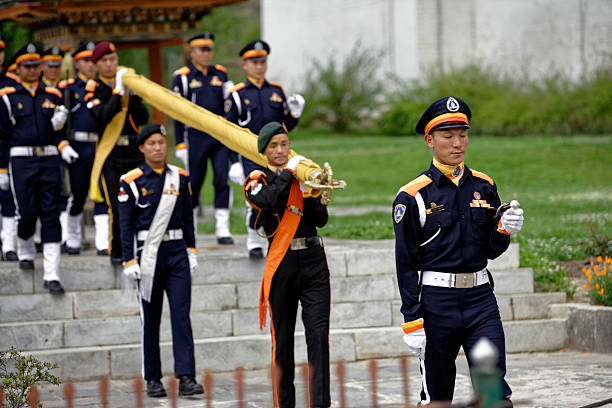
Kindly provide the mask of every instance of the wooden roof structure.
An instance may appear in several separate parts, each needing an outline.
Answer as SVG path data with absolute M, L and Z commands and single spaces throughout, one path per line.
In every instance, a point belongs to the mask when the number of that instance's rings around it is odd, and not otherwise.
M 207 14 L 215 7 L 246 1 L 247 0 L 54 0 L 22 1 L 0 0 L 0 21 L 15 21 L 32 30 L 32 39 L 43 44 L 45 48 L 58 45 L 64 52 L 73 49 L 84 39 L 95 41 L 113 41 L 119 49 L 142 48 L 148 49 L 149 77 L 156 82 L 162 84 L 162 47 L 183 45 L 189 31 L 197 28 L 202 17 Z M 162 120 L 162 115 L 154 110 L 154 120 Z

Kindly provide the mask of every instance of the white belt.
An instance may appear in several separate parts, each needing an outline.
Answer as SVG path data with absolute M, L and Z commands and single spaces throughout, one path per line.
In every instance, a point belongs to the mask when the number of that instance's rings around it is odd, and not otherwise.
M 58 155 L 58 150 L 56 146 L 52 145 L 45 146 L 15 146 L 10 148 L 10 157 L 25 156 L 49 156 Z
M 182 229 L 175 229 L 171 230 L 167 230 L 162 239 L 162 241 L 180 240 L 183 239 L 183 233 Z M 148 235 L 149 230 L 142 230 L 137 232 L 137 240 L 140 241 L 145 241 Z
M 81 142 L 97 142 L 98 140 L 98 134 L 93 132 L 78 131 L 74 131 L 71 140 L 73 140 Z
M 460 273 L 456 274 L 432 271 L 422 271 L 422 285 L 455 288 L 470 288 L 488 283 L 489 283 L 489 278 L 486 268 L 473 273 Z

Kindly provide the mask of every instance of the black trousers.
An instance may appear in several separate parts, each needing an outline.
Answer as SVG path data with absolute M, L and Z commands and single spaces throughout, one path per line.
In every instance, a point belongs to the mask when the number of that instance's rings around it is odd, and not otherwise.
M 295 408 L 295 388 L 293 383 L 295 375 L 294 344 L 294 335 L 298 303 L 302 304 L 302 319 L 304 323 L 307 347 L 308 360 L 312 370 L 312 406 L 317 407 L 330 407 L 329 340 L 330 294 L 330 277 L 324 250 L 321 246 L 300 250 L 288 251 L 273 277 L 270 294 L 270 304 L 272 321 L 271 328 L 273 345 L 272 349 L 273 363 L 281 370 L 280 389 L 275 391 L 275 400 L 280 407 Z
M 140 165 L 144 160 L 143 156 L 136 147 L 128 146 L 116 146 L 111 152 L 106 160 L 102 169 L 102 178 L 103 192 L 108 205 L 111 210 L 110 223 L 109 252 L 112 257 L 121 258 L 122 254 L 119 227 L 118 206 L 118 202 L 117 198 L 119 193 L 120 177 L 124 174 Z

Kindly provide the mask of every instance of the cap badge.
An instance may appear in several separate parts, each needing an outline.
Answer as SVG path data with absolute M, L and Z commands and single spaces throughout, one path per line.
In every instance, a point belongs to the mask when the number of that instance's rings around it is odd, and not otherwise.
M 164 136 L 166 136 L 166 130 L 164 126 L 162 125 L 160 125 L 160 133 Z
M 86 48 L 87 50 L 92 51 L 95 49 L 95 44 L 91 41 L 87 43 Z
M 53 47 L 51 51 L 52 54 L 55 55 L 59 55 L 60 52 L 58 47 Z
M 27 46 L 26 50 L 28 53 L 32 53 L 36 52 L 36 48 L 34 44 L 31 43 Z
M 109 43 L 108 47 L 113 53 L 116 50 L 115 45 L 113 43 Z
M 453 112 L 457 112 L 459 109 L 459 105 L 458 101 L 454 98 L 453 97 L 449 97 L 447 100 L 446 105 L 448 111 Z
M 258 41 L 258 42 L 255 43 L 254 48 L 257 51 L 262 51 L 263 49 L 264 48 L 262 43 Z

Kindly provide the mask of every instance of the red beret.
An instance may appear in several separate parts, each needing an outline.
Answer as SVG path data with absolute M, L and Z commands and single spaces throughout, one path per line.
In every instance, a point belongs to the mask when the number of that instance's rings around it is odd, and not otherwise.
M 105 55 L 113 53 L 116 53 L 116 49 L 115 45 L 111 42 L 106 41 L 102 41 L 97 44 L 94 49 L 91 57 L 91 61 L 95 63 L 96 62 Z

